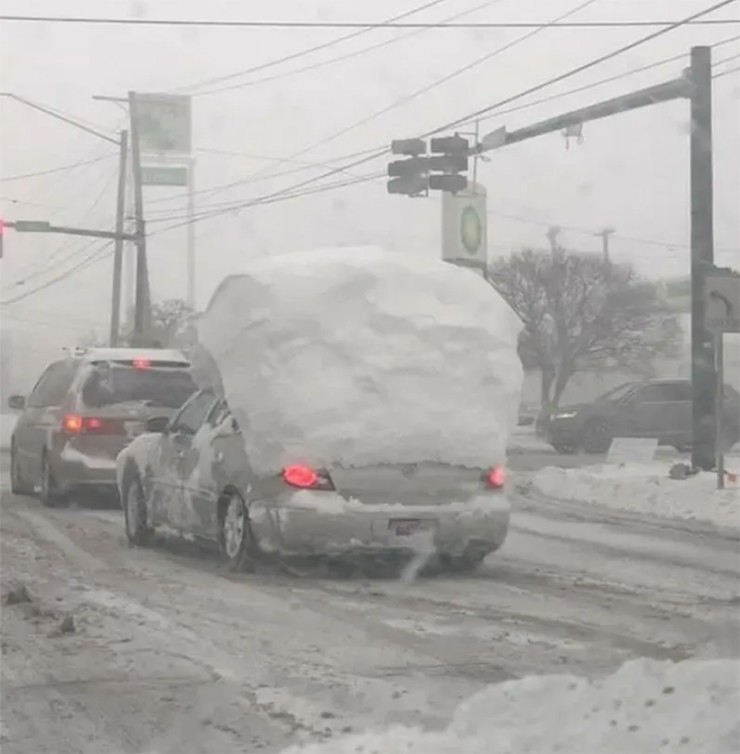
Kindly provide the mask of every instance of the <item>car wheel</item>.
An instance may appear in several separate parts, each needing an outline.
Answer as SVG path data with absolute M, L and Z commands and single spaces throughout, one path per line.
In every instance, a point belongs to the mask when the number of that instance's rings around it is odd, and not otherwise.
M 10 458 L 11 470 L 10 474 L 11 478 L 11 492 L 16 495 L 26 495 L 32 492 L 31 488 L 24 480 L 21 473 L 15 442 L 11 442 L 11 449 Z
M 145 547 L 151 542 L 153 531 L 147 522 L 147 504 L 142 485 L 138 477 L 133 477 L 125 490 L 123 504 L 126 534 L 130 546 Z
M 238 571 L 253 571 L 255 564 L 254 554 L 256 549 L 249 519 L 247 507 L 243 499 L 239 495 L 233 494 L 225 499 L 221 506 L 220 525 L 220 540 L 221 548 L 231 570 Z
M 558 454 L 565 455 L 572 455 L 577 453 L 577 446 L 563 443 L 554 443 L 553 448 Z
M 584 450 L 588 453 L 596 454 L 605 453 L 609 450 L 613 437 L 613 432 L 610 426 L 605 421 L 595 420 L 587 424 L 584 431 L 583 442 Z
M 487 553 L 475 552 L 477 553 L 465 553 L 461 555 L 449 556 L 445 557 L 443 563 L 445 569 L 449 572 L 457 574 L 471 574 L 481 565 Z
M 52 469 L 49 460 L 48 455 L 45 450 L 42 457 L 40 489 L 39 498 L 42 504 L 46 507 L 56 507 L 64 502 L 65 496 L 62 491 Z

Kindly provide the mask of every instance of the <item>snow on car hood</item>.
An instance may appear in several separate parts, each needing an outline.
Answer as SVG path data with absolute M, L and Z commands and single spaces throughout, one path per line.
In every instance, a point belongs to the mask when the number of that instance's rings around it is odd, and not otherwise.
M 407 463 L 438 462 L 487 467 L 503 460 L 509 431 L 515 426 L 523 376 L 516 343 L 522 324 L 501 297 L 478 275 L 438 260 L 425 260 L 370 248 L 344 248 L 282 255 L 252 263 L 246 273 L 224 279 L 198 323 L 199 341 L 191 355 L 196 379 L 225 395 L 241 427 L 249 460 L 257 472 L 275 472 L 288 463 L 353 466 L 387 462 Z

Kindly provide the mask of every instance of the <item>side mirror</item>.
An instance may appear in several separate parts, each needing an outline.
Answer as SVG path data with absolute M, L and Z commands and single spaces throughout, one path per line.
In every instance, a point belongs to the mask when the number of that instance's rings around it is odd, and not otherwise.
M 158 417 L 153 417 L 147 420 L 146 427 L 147 432 L 152 433 L 165 433 L 169 426 L 169 418 L 160 416 Z
M 8 398 L 8 407 L 14 410 L 21 411 L 25 408 L 25 397 L 21 395 L 13 395 Z
M 216 429 L 214 435 L 216 437 L 229 437 L 239 433 L 239 428 L 235 418 L 232 415 L 222 422 Z

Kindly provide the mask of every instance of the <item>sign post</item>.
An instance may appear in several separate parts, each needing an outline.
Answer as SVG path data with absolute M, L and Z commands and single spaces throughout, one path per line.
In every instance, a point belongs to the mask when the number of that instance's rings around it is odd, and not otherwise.
M 708 330 L 712 332 L 714 341 L 716 385 L 715 390 L 715 416 L 717 489 L 725 489 L 725 472 L 723 440 L 724 385 L 724 370 L 723 337 L 724 333 L 740 333 L 740 275 L 728 270 L 724 271 L 715 268 L 705 277 L 705 323 Z

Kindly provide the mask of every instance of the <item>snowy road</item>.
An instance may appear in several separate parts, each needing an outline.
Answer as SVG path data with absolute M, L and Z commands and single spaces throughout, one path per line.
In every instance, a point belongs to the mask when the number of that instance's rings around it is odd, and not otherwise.
M 120 513 L 106 510 L 45 510 L 32 500 L 11 496 L 4 477 L 1 518 L 3 595 L 12 584 L 24 583 L 34 601 L 2 607 L 2 747 L 4 752 L 75 752 L 278 751 L 290 741 L 311 740 L 398 721 L 441 727 L 459 701 L 489 683 L 533 673 L 564 672 L 600 674 L 633 657 L 739 656 L 740 560 L 737 533 L 560 503 L 516 493 L 514 526 L 503 551 L 489 559 L 476 577 L 434 579 L 411 582 L 293 578 L 277 572 L 238 576 L 225 572 L 216 559 L 182 543 L 165 542 L 150 550 L 131 550 L 124 544 Z M 60 620 L 71 613 L 75 631 L 59 635 Z

